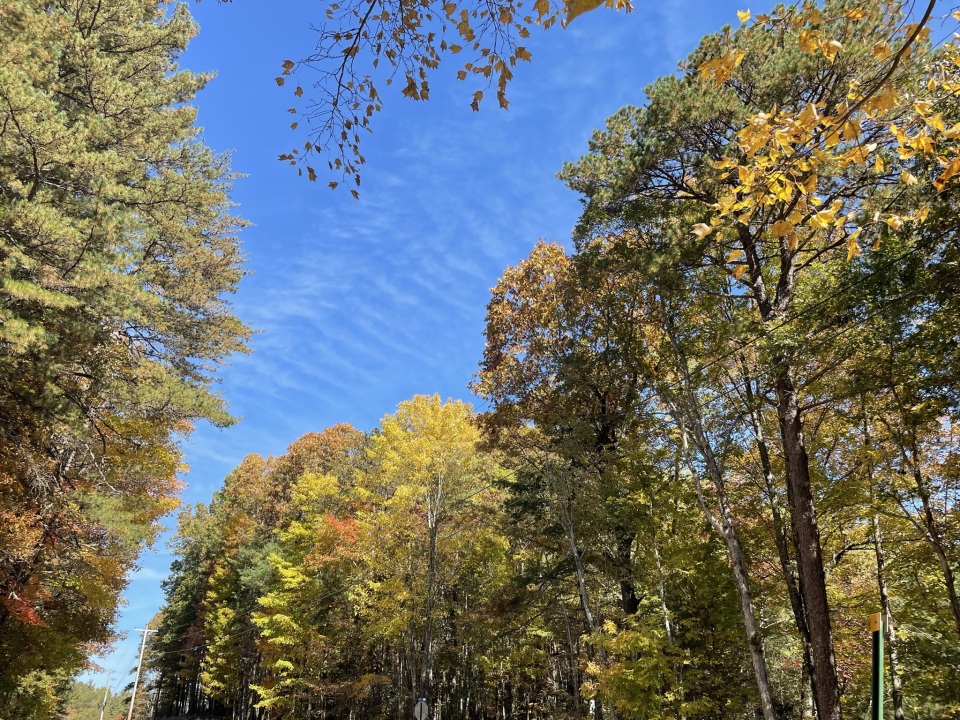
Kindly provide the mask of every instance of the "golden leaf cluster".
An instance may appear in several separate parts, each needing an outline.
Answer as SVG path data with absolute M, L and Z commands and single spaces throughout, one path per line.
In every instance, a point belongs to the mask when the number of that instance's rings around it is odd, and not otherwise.
M 955 36 L 946 53 L 942 68 L 932 74 L 927 84 L 928 96 L 917 101 L 898 91 L 897 79 L 891 71 L 876 82 L 852 82 L 845 100 L 829 106 L 823 101 L 808 101 L 802 108 L 773 108 L 750 116 L 733 138 L 724 155 L 711 163 L 724 189 L 714 205 L 714 216 L 692 226 L 691 231 L 698 239 L 712 233 L 721 241 L 724 225 L 748 224 L 758 211 L 777 218 L 769 225 L 769 233 L 791 253 L 798 248 L 800 236 L 808 238 L 817 233 L 829 233 L 835 241 L 845 241 L 848 261 L 862 252 L 858 240 L 863 230 L 855 222 L 858 213 L 839 198 L 823 208 L 824 197 L 818 190 L 818 180 L 829 171 L 861 167 L 887 179 L 891 170 L 906 188 L 921 182 L 905 165 L 918 158 L 933 158 L 943 170 L 931 183 L 938 193 L 960 172 L 960 148 L 954 141 L 960 137 L 960 124 L 947 128 L 937 104 L 960 91 L 956 70 L 960 65 L 960 36 Z M 821 11 L 810 5 L 784 21 L 793 28 L 798 50 L 835 63 L 844 46 L 823 31 Z M 698 65 L 700 79 L 717 87 L 731 81 L 747 54 L 728 37 L 715 56 Z M 911 24 L 903 26 L 896 53 L 901 59 L 929 34 L 929 28 Z M 898 230 L 907 222 L 926 217 L 927 208 L 908 216 L 881 212 L 871 221 Z M 762 14 L 743 34 L 768 31 L 774 21 Z M 895 51 L 883 41 L 874 47 L 874 57 L 887 63 Z M 846 14 L 846 20 L 855 23 L 865 16 L 857 7 Z M 891 151 L 901 163 L 901 168 L 887 168 Z M 731 272 L 738 280 L 746 268 L 740 263 Z M 749 10 L 737 13 L 742 24 L 750 19 Z

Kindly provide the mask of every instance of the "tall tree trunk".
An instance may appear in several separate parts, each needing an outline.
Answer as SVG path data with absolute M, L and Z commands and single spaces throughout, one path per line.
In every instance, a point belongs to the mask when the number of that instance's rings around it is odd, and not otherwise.
M 616 563 L 619 575 L 619 583 L 621 598 L 621 606 L 626 616 L 635 615 L 640 607 L 633 578 L 633 546 L 636 534 L 623 528 L 616 528 L 617 547 L 616 551 Z
M 664 325 L 676 357 L 677 368 L 683 381 L 680 398 L 673 397 L 670 392 L 661 393 L 679 427 L 683 457 L 693 478 L 699 503 L 709 523 L 724 540 L 726 544 L 740 604 L 742 618 L 764 720 L 775 720 L 772 694 L 766 668 L 764 646 L 757 627 L 749 584 L 748 565 L 733 520 L 732 508 L 726 493 L 723 473 L 703 424 L 703 420 L 690 377 L 689 364 L 677 337 L 670 313 L 664 312 Z M 721 513 L 719 521 L 707 502 L 699 473 L 689 448 L 687 424 L 688 420 L 700 455 L 704 462 L 709 478 L 713 481 Z
M 924 535 L 932 547 L 938 559 L 958 635 L 960 638 L 960 599 L 957 592 L 955 577 L 944 547 L 942 536 L 936 522 L 930 502 L 930 490 L 921 469 L 918 455 L 919 449 L 916 437 L 912 433 L 913 477 L 922 505 Z
M 654 506 L 652 500 L 648 504 L 648 509 L 651 522 L 651 542 L 657 574 L 657 583 L 658 595 L 665 631 L 665 635 L 668 643 L 672 643 L 673 639 L 672 627 L 666 598 L 665 581 L 656 530 L 656 519 L 654 511 Z
M 580 701 L 580 690 L 578 660 L 576 649 L 570 625 L 570 620 L 565 610 L 564 616 L 568 647 L 568 661 L 570 676 L 570 690 L 576 712 L 578 718 L 582 717 L 582 709 Z
M 885 632 L 888 649 L 891 679 L 891 691 L 894 709 L 894 720 L 904 720 L 902 684 L 897 653 L 897 642 L 894 630 L 892 613 L 884 575 L 885 562 L 882 545 L 882 536 L 879 521 L 879 514 L 875 513 L 873 517 L 873 536 L 877 567 L 878 589 L 884 621 Z
M 433 618 L 435 603 L 437 568 L 437 518 L 435 515 L 429 519 L 429 543 L 426 616 L 420 657 L 421 665 L 418 691 L 421 697 L 428 697 L 428 684 L 430 677 L 430 673 L 433 626 Z M 434 514 L 428 510 L 428 516 Z
M 795 622 L 802 645 L 806 681 L 810 683 L 812 676 L 812 663 L 809 630 L 795 566 L 790 556 L 787 534 L 774 482 L 774 476 L 766 437 L 753 388 L 753 381 L 748 372 L 745 358 L 741 355 L 741 364 L 747 402 L 749 406 L 751 424 L 753 429 L 765 485 L 770 504 L 773 525 L 774 539 L 783 576 Z
M 720 520 L 716 517 L 707 502 L 700 477 L 689 450 L 685 431 L 681 422 L 682 445 L 688 467 L 693 477 L 699 502 L 703 511 L 714 530 L 723 538 L 726 544 L 737 591 L 749 651 L 759 694 L 762 713 L 765 720 L 775 720 L 771 689 L 766 669 L 764 647 L 757 627 L 749 584 L 749 574 L 748 565 L 733 520 L 732 512 L 720 468 L 699 422 L 694 420 L 694 435 L 714 485 L 720 510 Z
M 898 496 L 897 500 L 906 517 L 920 532 L 933 549 L 939 564 L 958 636 L 960 638 L 960 599 L 957 592 L 955 578 L 933 511 L 930 500 L 930 489 L 922 468 L 920 443 L 915 428 L 907 428 L 902 432 L 887 426 L 899 446 L 902 462 L 909 467 L 916 490 L 916 496 L 921 501 L 922 517 L 920 522 Z M 893 395 L 897 402 L 901 417 L 905 416 L 905 406 L 895 389 Z
M 783 367 L 776 376 L 774 384 L 778 403 L 778 417 L 794 526 L 801 595 L 809 628 L 814 694 L 818 720 L 841 720 L 839 681 L 836 666 L 822 552 L 801 416 L 796 390 L 789 369 Z
M 556 502 L 560 509 L 560 516 L 567 538 L 572 560 L 574 561 L 581 607 L 588 630 L 592 635 L 597 629 L 597 624 L 591 609 L 589 591 L 586 584 L 586 575 L 581 553 L 576 538 L 572 506 L 572 502 L 568 499 L 561 499 Z
M 571 556 L 574 561 L 581 607 L 586 625 L 591 635 L 595 634 L 598 629 L 598 624 L 590 606 L 590 599 L 589 590 L 586 584 L 586 574 L 581 553 L 576 538 L 572 501 L 567 497 L 559 497 L 555 503 L 559 512 L 558 513 L 567 536 Z M 595 698 L 594 709 L 594 720 L 603 720 L 603 708 L 599 698 Z M 607 659 L 605 651 L 601 649 L 599 653 L 602 665 L 605 665 Z M 593 653 L 592 641 L 587 647 L 588 656 L 592 657 Z M 564 494 L 561 489 L 560 496 Z

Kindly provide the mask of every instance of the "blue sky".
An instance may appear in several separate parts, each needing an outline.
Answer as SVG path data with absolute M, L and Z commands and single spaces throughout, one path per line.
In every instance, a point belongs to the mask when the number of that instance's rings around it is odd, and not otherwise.
M 485 304 L 502 271 L 527 255 L 538 238 L 566 241 L 579 213 L 579 198 L 554 177 L 563 162 L 584 155 L 591 132 L 622 105 L 643 103 L 643 88 L 658 76 L 673 72 L 702 36 L 733 22 L 748 3 L 723 0 L 638 0 L 630 15 L 601 9 L 580 17 L 567 28 L 533 33 L 527 43 L 534 60 L 519 65 L 508 91 L 510 110 L 499 110 L 492 95 L 476 114 L 468 107 L 474 88 L 454 79 L 458 64 L 448 60 L 431 79 L 431 101 L 414 102 L 400 96 L 399 87 L 380 87 L 385 109 L 373 118 L 374 134 L 363 137 L 362 199 L 326 189 L 325 178 L 311 184 L 276 157 L 307 139 L 290 128 L 291 86 L 278 88 L 274 80 L 284 59 L 308 55 L 315 39 L 309 24 L 322 20 L 325 2 L 302 0 L 273 3 L 244 0 L 222 5 L 211 0 L 189 5 L 201 28 L 180 66 L 218 75 L 196 99 L 206 142 L 217 151 L 231 152 L 233 169 L 247 176 L 235 182 L 233 198 L 241 215 L 254 224 L 241 234 L 250 273 L 234 300 L 236 312 L 257 331 L 250 355 L 236 358 L 221 372 L 221 390 L 241 422 L 225 431 L 201 425 L 185 445 L 188 465 L 184 503 L 208 502 L 229 471 L 248 453 L 281 454 L 298 436 L 342 421 L 370 430 L 401 401 L 423 393 L 470 400 L 467 385 L 482 354 Z M 171 557 L 163 539 L 141 558 L 141 569 L 132 576 L 117 629 L 125 632 L 144 626 L 159 608 Z M 116 690 L 131 680 L 139 636 L 129 632 L 99 664 L 115 672 L 110 685 Z M 298 80 L 306 89 L 310 79 L 306 72 Z M 85 677 L 101 684 L 103 673 Z M 761 13 L 772 3 L 750 8 Z

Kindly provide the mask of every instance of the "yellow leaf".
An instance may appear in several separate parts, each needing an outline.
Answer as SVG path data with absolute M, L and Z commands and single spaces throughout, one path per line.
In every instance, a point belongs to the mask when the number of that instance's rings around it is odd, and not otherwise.
M 721 170 L 736 166 L 737 164 L 734 160 L 728 157 L 723 157 L 718 160 L 714 161 L 712 160 L 708 161 L 712 168 Z
M 901 173 L 901 180 L 905 185 L 912 186 L 918 183 L 918 179 L 907 170 L 903 169 Z
M 960 171 L 960 155 L 958 155 L 950 162 L 938 178 L 934 182 L 934 186 L 938 192 L 942 191 L 948 181 Z
M 960 123 L 957 124 L 946 130 L 942 131 L 942 137 L 946 139 L 954 139 L 960 136 Z
M 566 12 L 566 16 L 564 21 L 564 25 L 568 25 L 573 20 L 577 17 L 585 13 L 593 10 L 603 4 L 604 0 L 566 0 L 565 4 Z
M 809 221 L 810 225 L 818 229 L 826 229 L 831 226 L 835 218 L 833 214 L 828 211 L 822 211 L 812 215 Z
M 698 67 L 701 77 L 708 78 L 712 77 L 717 86 L 721 85 L 732 75 L 733 71 L 742 61 L 745 56 L 745 51 L 734 48 L 729 50 L 721 56 L 705 62 Z
M 820 33 L 816 31 L 805 30 L 800 33 L 798 42 L 801 50 L 806 53 L 811 54 L 815 53 L 820 48 Z
M 874 166 L 874 172 L 878 174 L 883 173 L 885 168 L 884 162 L 881 156 L 877 155 L 875 159 Z
M 861 132 L 861 124 L 856 120 L 848 120 L 843 125 L 841 129 L 841 135 L 843 140 L 848 142 L 855 141 L 859 136 Z
M 775 222 L 770 229 L 775 238 L 781 238 L 793 231 L 794 225 L 786 220 L 781 219 Z
M 775 182 L 770 185 L 770 193 L 779 200 L 786 203 L 792 201 L 794 194 L 794 186 L 785 180 L 782 182 Z
M 928 24 L 917 30 L 920 24 L 916 23 L 911 23 L 904 26 L 904 35 L 909 38 L 911 36 L 916 32 L 916 41 L 922 42 L 928 39 L 932 30 Z
M 747 22 L 751 18 L 751 13 L 749 9 L 743 11 L 737 11 L 737 15 L 741 23 Z
M 897 99 L 897 95 L 891 82 L 887 81 L 878 93 L 876 93 L 870 97 L 864 102 L 863 107 L 865 111 L 869 116 L 873 117 L 881 113 L 889 111 L 894 105 Z
M 945 124 L 942 117 L 941 113 L 935 113 L 934 115 L 926 119 L 927 124 L 931 127 L 938 131 L 943 132 L 945 129 Z
M 734 280 L 740 280 L 748 267 L 744 264 L 740 264 L 734 267 L 733 274 Z
M 848 262 L 854 257 L 861 254 L 861 249 L 856 239 L 857 232 L 847 237 L 847 260 Z
M 731 262 L 735 261 L 739 259 L 744 255 L 744 251 L 741 249 L 731 251 L 727 257 L 727 262 Z
M 898 231 L 902 228 L 904 223 L 902 217 L 894 215 L 885 219 L 884 221 L 892 230 Z
M 873 47 L 873 55 L 875 59 L 883 61 L 892 54 L 889 45 L 886 43 L 881 41 L 876 43 Z
M 704 223 L 697 223 L 692 227 L 691 231 L 698 239 L 702 239 L 707 236 L 713 231 L 712 227 Z
M 823 54 L 829 61 L 833 62 L 836 56 L 842 49 L 842 44 L 838 41 L 832 40 L 821 45 L 821 50 Z
M 789 251 L 796 251 L 798 244 L 798 238 L 796 233 L 791 233 L 788 237 L 787 242 L 787 246 Z
M 812 102 L 808 102 L 803 110 L 796 117 L 797 122 L 806 129 L 810 129 L 816 126 L 819 122 L 819 117 L 816 108 Z

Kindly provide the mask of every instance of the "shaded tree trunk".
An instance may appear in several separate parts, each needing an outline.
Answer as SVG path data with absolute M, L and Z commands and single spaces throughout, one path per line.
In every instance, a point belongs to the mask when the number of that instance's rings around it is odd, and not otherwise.
M 895 720 L 904 720 L 902 684 L 899 668 L 899 662 L 897 652 L 897 642 L 894 630 L 892 613 L 884 575 L 885 563 L 882 545 L 882 537 L 878 514 L 873 515 L 873 537 L 877 568 L 877 575 L 878 589 L 884 621 L 885 632 L 888 650 L 891 680 L 891 692 L 893 703 Z
M 771 510 L 774 538 L 783 577 L 798 633 L 801 639 L 806 682 L 810 682 L 812 677 L 812 665 L 809 630 L 800 590 L 795 564 L 790 556 L 787 533 L 776 491 L 769 450 L 761 418 L 757 407 L 752 380 L 747 372 L 745 359 L 741 356 L 746 397 L 750 410 L 750 418 L 754 433 L 763 476 Z M 796 539 L 793 535 L 794 547 L 796 549 Z
M 774 381 L 782 447 L 786 464 L 786 474 L 793 519 L 801 595 L 809 632 L 813 675 L 812 680 L 818 720 L 841 720 L 839 681 L 836 666 L 822 552 L 801 416 L 796 391 L 789 368 L 781 368 Z
M 700 506 L 711 526 L 724 539 L 730 559 L 752 666 L 758 690 L 762 714 L 765 720 L 775 720 L 772 694 L 766 667 L 764 648 L 757 626 L 749 583 L 749 569 L 736 529 L 721 467 L 705 430 L 696 397 L 692 394 L 689 366 L 676 334 L 669 313 L 664 312 L 664 325 L 675 354 L 679 373 L 683 381 L 682 400 L 670 396 L 669 392 L 661 393 L 679 427 L 684 460 L 693 478 Z M 699 472 L 689 449 L 687 420 L 710 479 L 714 483 L 721 518 L 716 517 L 706 499 Z

